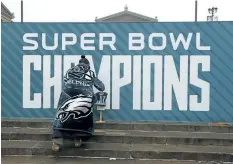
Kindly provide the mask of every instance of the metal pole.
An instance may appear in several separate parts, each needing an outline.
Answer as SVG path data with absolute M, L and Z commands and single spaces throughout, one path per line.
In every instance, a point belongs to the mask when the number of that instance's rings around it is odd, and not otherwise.
M 21 22 L 23 22 L 23 0 L 21 0 Z
M 196 0 L 195 3 L 195 22 L 197 22 L 197 18 L 198 6 L 198 1 Z

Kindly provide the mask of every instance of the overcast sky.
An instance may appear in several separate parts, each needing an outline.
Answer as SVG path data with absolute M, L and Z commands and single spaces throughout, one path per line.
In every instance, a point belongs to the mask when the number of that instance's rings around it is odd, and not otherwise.
M 127 4 L 130 11 L 136 12 L 150 17 L 158 17 L 159 21 L 163 22 L 180 21 L 194 21 L 195 0 L 24 0 L 24 21 L 27 22 L 90 22 L 94 21 L 96 16 L 100 18 L 114 13 L 119 12 L 124 10 L 124 6 Z M 198 0 L 198 21 L 206 21 L 206 17 L 208 14 L 208 7 L 218 7 L 219 9 L 217 13 L 219 20 L 226 21 L 233 20 L 233 0 Z M 10 11 L 15 13 L 15 17 L 14 21 L 19 22 L 20 20 L 20 0 L 1 0 L 10 10 Z

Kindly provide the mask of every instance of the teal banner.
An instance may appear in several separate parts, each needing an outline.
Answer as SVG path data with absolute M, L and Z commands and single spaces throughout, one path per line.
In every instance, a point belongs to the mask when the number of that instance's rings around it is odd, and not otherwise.
M 2 23 L 2 118 L 38 118 L 51 119 L 55 117 L 55 113 L 62 87 L 62 80 L 65 73 L 69 68 L 77 64 L 82 54 L 86 56 L 90 61 L 92 69 L 105 84 L 108 95 L 106 110 L 102 112 L 104 120 L 130 121 L 155 121 L 178 122 L 224 122 L 233 123 L 233 22 L 160 23 L 153 23 Z M 99 112 L 95 111 L 94 118 L 98 119 Z

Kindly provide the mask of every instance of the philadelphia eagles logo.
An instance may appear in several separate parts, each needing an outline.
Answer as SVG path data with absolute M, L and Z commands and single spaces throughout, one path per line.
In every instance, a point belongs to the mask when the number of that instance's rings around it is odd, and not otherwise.
M 56 119 L 59 119 L 62 123 L 66 121 L 72 116 L 73 116 L 73 119 L 79 119 L 85 117 L 87 117 L 92 111 L 92 98 L 91 96 L 89 97 L 82 95 L 78 95 L 76 96 L 71 98 L 64 102 L 59 108 L 56 115 Z

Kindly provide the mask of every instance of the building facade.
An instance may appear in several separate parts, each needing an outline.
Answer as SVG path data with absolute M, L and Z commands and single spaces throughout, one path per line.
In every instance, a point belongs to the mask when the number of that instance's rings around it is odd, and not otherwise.
M 128 10 L 128 6 L 127 5 L 124 7 L 124 11 L 119 12 L 111 15 L 100 18 L 97 18 L 96 16 L 95 22 L 158 22 L 158 21 L 157 17 L 154 18 L 142 15 Z
M 12 22 L 12 21 L 14 18 L 14 13 L 10 12 L 10 11 L 1 1 L 1 22 Z

